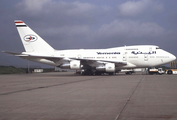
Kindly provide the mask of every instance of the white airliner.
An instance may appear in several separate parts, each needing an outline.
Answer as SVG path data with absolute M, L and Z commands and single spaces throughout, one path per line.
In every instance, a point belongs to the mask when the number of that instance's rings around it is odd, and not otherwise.
M 20 37 L 26 51 L 26 52 L 19 53 L 5 52 L 7 53 L 15 55 L 25 59 L 50 65 L 59 67 L 63 69 L 80 70 L 85 71 L 81 74 L 85 75 L 92 74 L 96 74 L 98 75 L 103 73 L 107 73 L 111 75 L 121 69 L 133 68 L 137 68 L 152 67 L 161 65 L 166 64 L 175 60 L 176 58 L 174 55 L 161 49 L 157 46 L 151 45 L 145 45 L 129 46 L 119 47 L 104 49 L 82 49 L 60 50 L 56 50 L 53 48 L 37 34 L 31 29 L 22 21 L 21 20 L 17 20 L 16 19 L 15 24 L 19 33 Z

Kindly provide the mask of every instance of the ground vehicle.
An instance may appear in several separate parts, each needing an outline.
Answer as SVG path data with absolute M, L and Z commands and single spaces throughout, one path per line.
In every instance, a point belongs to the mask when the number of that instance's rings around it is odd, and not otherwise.
M 149 69 L 149 74 L 152 74 L 150 75 L 155 74 L 160 74 L 160 75 L 165 73 L 165 71 L 161 68 L 155 69 L 157 68 L 151 68 L 153 69 Z
M 125 74 L 130 75 L 135 72 L 134 71 L 133 69 L 122 69 L 121 72 L 125 72 Z
M 167 71 L 166 69 L 166 74 L 177 74 L 177 69 L 168 69 Z

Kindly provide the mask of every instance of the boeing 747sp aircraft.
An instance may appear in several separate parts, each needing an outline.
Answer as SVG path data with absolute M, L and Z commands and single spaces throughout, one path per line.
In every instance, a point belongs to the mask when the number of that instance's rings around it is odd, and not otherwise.
M 121 69 L 134 68 L 139 68 L 159 66 L 159 65 L 166 64 L 176 59 L 176 57 L 170 53 L 165 51 L 161 49 L 157 46 L 151 45 L 145 45 L 129 46 L 119 47 L 104 49 L 84 49 L 60 50 L 56 50 L 53 48 L 21 20 L 16 20 L 15 23 L 26 52 L 19 53 L 5 52 L 31 61 L 33 61 L 38 62 L 50 65 L 59 67 L 63 69 L 79 70 L 83 69 L 81 70 L 85 71 L 81 74 L 85 75 L 89 75 L 94 74 L 98 75 L 104 73 L 108 73 L 111 75 Z

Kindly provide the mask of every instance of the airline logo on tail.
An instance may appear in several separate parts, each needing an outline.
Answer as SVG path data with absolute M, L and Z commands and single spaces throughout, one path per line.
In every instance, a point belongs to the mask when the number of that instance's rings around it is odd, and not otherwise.
M 26 35 L 24 38 L 25 41 L 28 42 L 33 42 L 37 40 L 37 36 L 33 35 Z

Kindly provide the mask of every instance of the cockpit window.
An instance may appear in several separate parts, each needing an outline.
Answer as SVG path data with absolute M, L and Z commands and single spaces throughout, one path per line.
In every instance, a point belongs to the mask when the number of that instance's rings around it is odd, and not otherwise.
M 156 47 L 156 49 L 162 49 L 160 47 Z

